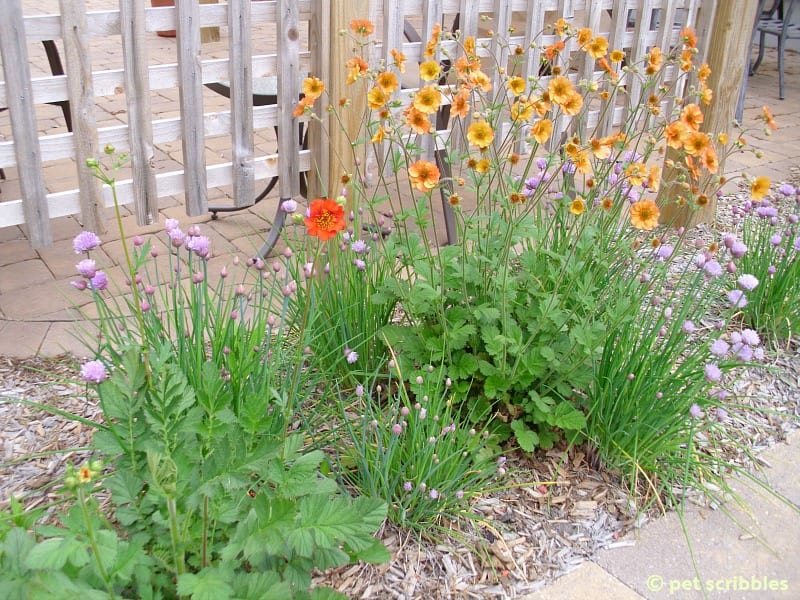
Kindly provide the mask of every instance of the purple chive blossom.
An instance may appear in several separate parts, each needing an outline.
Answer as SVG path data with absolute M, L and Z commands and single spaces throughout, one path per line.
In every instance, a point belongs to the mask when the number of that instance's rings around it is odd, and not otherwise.
M 407 492 L 411 492 L 413 488 L 413 486 L 411 482 L 410 481 L 406 481 L 403 485 L 404 490 Z
M 739 277 L 737 281 L 740 288 L 744 290 L 750 291 L 756 288 L 759 283 L 758 279 L 754 276 L 750 274 L 744 274 Z
M 97 270 L 95 261 L 91 259 L 83 259 L 76 265 L 76 269 L 79 274 L 84 277 L 90 279 L 95 275 Z
M 742 342 L 752 347 L 758 346 L 761 342 L 760 338 L 757 332 L 751 329 L 744 329 L 741 333 Z
M 168 230 L 168 235 L 170 238 L 172 246 L 177 248 L 182 246 L 184 243 L 186 238 L 186 234 L 178 227 Z
M 733 245 L 736 240 L 736 236 L 732 233 L 727 233 L 723 235 L 723 244 L 726 248 L 730 249 Z
M 396 423 L 392 426 L 391 431 L 393 435 L 399 435 L 401 434 L 403 429 L 401 424 L 400 423 Z
M 774 265 L 770 265 L 767 271 L 769 275 L 773 275 L 775 274 L 777 270 L 775 266 Z
M 369 247 L 367 245 L 365 241 L 360 239 L 355 241 L 351 244 L 351 250 L 355 253 L 360 255 L 365 254 L 369 251 Z
M 429 497 L 434 500 L 436 500 L 439 496 L 439 494 L 437 490 L 435 489 L 431 489 L 429 493 Z
M 294 213 L 298 209 L 298 205 L 296 201 L 292 199 L 287 199 L 282 202 L 280 206 L 282 211 L 288 214 Z
M 707 261 L 707 259 L 704 253 L 700 253 L 695 256 L 694 261 L 695 265 L 699 268 L 703 268 L 705 265 Z
M 86 280 L 81 279 L 83 280 L 79 280 L 71 281 L 70 283 L 74 288 L 80 291 L 83 291 L 87 289 L 88 285 L 86 281 Z
M 750 346 L 745 344 L 740 347 L 737 352 L 736 357 L 740 360 L 744 362 L 749 362 L 753 360 L 754 355 L 753 348 Z
M 90 284 L 92 289 L 100 291 L 105 290 L 108 286 L 108 280 L 107 276 L 104 271 L 97 271 L 94 276 L 90 280 Z
M 718 338 L 710 345 L 710 351 L 713 355 L 718 356 L 725 356 L 728 352 L 730 348 L 729 344 L 723 340 Z
M 742 308 L 747 305 L 747 299 L 744 294 L 741 290 L 736 289 L 728 292 L 727 297 L 730 303 L 736 308 Z
M 176 229 L 178 229 L 180 224 L 178 220 L 173 218 L 168 218 L 165 222 L 165 229 L 168 233 Z
M 689 333 L 693 333 L 696 331 L 696 327 L 692 320 L 687 320 L 682 324 L 682 328 L 684 332 Z
M 148 300 L 146 299 L 142 299 L 140 306 L 142 312 L 147 312 L 150 310 L 151 306 Z
M 696 419 L 701 417 L 703 416 L 703 412 L 701 408 L 698 404 L 695 403 L 691 405 L 689 412 L 691 417 Z
M 723 374 L 717 364 L 713 363 L 708 363 L 704 369 L 705 377 L 708 382 L 719 382 Z
M 187 239 L 187 248 L 203 258 L 208 257 L 210 250 L 210 239 L 206 236 L 199 235 L 201 236 L 194 236 Z
M 356 387 L 355 391 L 355 395 L 360 398 L 361 397 L 363 397 L 364 393 L 364 389 L 363 385 L 359 384 Z
M 76 254 L 84 253 L 98 247 L 101 243 L 99 238 L 95 233 L 88 231 L 83 231 L 76 236 L 73 241 L 73 248 Z
M 711 260 L 706 262 L 703 268 L 707 275 L 711 277 L 717 277 L 723 274 L 723 270 L 720 264 L 715 260 Z
M 667 245 L 660 245 L 656 253 L 659 259 L 665 260 L 669 258 L 673 254 L 674 250 L 673 246 Z
M 462 499 L 464 495 L 464 493 L 462 490 L 458 490 L 455 495 L 458 500 Z
M 538 157 L 535 162 L 535 163 L 537 167 L 541 171 L 545 170 L 547 166 L 547 161 L 546 159 L 542 157 Z
M 795 251 L 800 252 L 800 236 L 799 236 L 795 238 L 794 242 L 793 247 Z
M 107 374 L 105 366 L 100 360 L 94 360 L 84 363 L 81 367 L 80 373 L 83 380 L 90 383 L 94 383 L 98 384 L 103 382 L 107 378 Z
M 781 244 L 782 240 L 783 239 L 781 235 L 776 233 L 771 236 L 769 241 L 772 246 L 777 246 Z
M 366 267 L 366 262 L 361 259 L 354 259 L 353 264 L 359 271 L 364 271 Z
M 739 241 L 735 241 L 732 245 L 730 249 L 732 256 L 736 258 L 740 258 L 745 255 L 748 249 L 746 245 Z
M 768 218 L 777 217 L 778 212 L 775 207 L 762 205 L 758 207 L 756 211 L 759 217 L 764 218 Z
M 728 418 L 728 412 L 721 408 L 717 408 L 716 411 L 717 420 L 725 422 Z
M 763 348 L 759 347 L 754 350 L 753 351 L 753 356 L 755 360 L 762 361 L 765 359 L 765 352 Z
M 346 360 L 349 364 L 353 364 L 357 361 L 359 357 L 358 353 L 354 351 L 350 351 L 346 356 Z
M 788 197 L 795 194 L 796 190 L 791 184 L 783 182 L 779 187 L 778 191 L 783 195 Z

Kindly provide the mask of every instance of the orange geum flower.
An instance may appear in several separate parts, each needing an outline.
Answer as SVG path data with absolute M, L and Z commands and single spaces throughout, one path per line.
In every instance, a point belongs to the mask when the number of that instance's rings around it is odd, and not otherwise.
M 346 226 L 344 216 L 344 207 L 331 199 L 325 199 L 319 198 L 312 201 L 309 207 L 309 216 L 305 218 L 304 222 L 307 228 L 308 234 L 319 238 L 321 241 L 325 241 L 335 236 L 337 232 L 343 230 Z
M 712 144 L 709 144 L 702 155 L 700 157 L 700 162 L 710 173 L 715 174 L 719 171 L 719 163 L 718 156 L 715 149 Z
M 441 105 L 442 99 L 441 93 L 438 88 L 431 86 L 427 86 L 417 91 L 414 97 L 413 102 L 414 108 L 423 113 L 430 114 L 435 113 Z
M 490 92 L 492 88 L 491 80 L 487 74 L 482 71 L 478 70 L 471 73 L 469 77 L 469 81 L 474 87 L 478 87 L 484 92 Z
M 590 56 L 595 59 L 599 59 L 605 56 L 608 50 L 608 42 L 605 37 L 599 36 L 592 39 L 587 46 L 586 49 Z
M 697 43 L 697 39 L 696 35 L 694 31 L 691 27 L 685 27 L 680 33 L 681 38 L 685 46 L 689 48 L 695 48 Z
M 596 138 L 590 139 L 589 146 L 592 153 L 597 159 L 603 160 L 608 158 L 611 154 L 611 149 L 614 142 L 607 137 L 605 137 L 598 139 Z
M 374 26 L 372 22 L 366 19 L 355 19 L 350 22 L 350 28 L 355 34 L 366 36 L 371 35 L 374 31 Z
M 683 121 L 678 120 L 667 125 L 664 132 L 666 140 L 668 146 L 674 149 L 681 149 L 688 134 L 691 130 L 686 125 Z
M 479 159 L 476 164 L 474 168 L 476 172 L 481 173 L 487 173 L 490 168 L 490 161 L 487 159 Z
M 351 84 L 367 73 L 368 69 L 368 64 L 361 58 L 356 56 L 347 61 L 348 76 L 346 80 L 347 84 Z
M 371 88 L 367 95 L 367 103 L 369 107 L 374 110 L 379 110 L 385 106 L 389 98 L 379 86 Z
M 526 87 L 526 83 L 524 79 L 515 75 L 508 80 L 508 87 L 512 92 L 515 96 L 519 96 L 525 91 Z
M 470 124 L 467 133 L 468 141 L 482 150 L 488 148 L 494 139 L 494 132 L 491 126 L 485 121 L 477 121 Z
M 420 78 L 424 81 L 428 82 L 438 80 L 441 74 L 441 68 L 439 63 L 433 59 L 429 61 L 426 61 L 420 64 L 419 68 Z
M 769 178 L 765 176 L 758 176 L 752 181 L 750 186 L 751 196 L 752 200 L 762 200 L 768 193 L 770 188 L 771 182 Z
M 414 133 L 422 135 L 429 133 L 431 128 L 431 124 L 428 115 L 418 110 L 412 106 L 410 106 L 405 110 L 406 122 Z
M 680 67 L 681 71 L 685 72 L 689 72 L 692 68 L 692 62 L 694 53 L 692 49 L 686 49 L 682 51 L 680 58 L 681 63 Z
M 553 130 L 553 124 L 551 120 L 545 118 L 534 123 L 530 130 L 530 134 L 539 144 L 543 144 L 551 137 Z
M 554 44 L 545 47 L 544 52 L 545 56 L 548 61 L 554 61 L 557 56 L 565 49 L 565 44 L 563 41 L 559 41 Z
M 590 161 L 588 152 L 585 150 L 580 150 L 572 160 L 578 173 L 585 174 L 591 173 L 592 169 Z
M 687 154 L 694 156 L 702 155 L 710 145 L 711 141 L 706 133 L 695 131 L 690 131 L 684 140 L 683 147 Z
M 711 69 L 707 63 L 703 63 L 697 72 L 698 78 L 700 82 L 705 83 L 711 74 Z
M 577 92 L 573 92 L 561 106 L 565 114 L 573 116 L 579 113 L 583 105 L 583 98 L 581 94 Z
M 440 172 L 437 166 L 432 162 L 425 160 L 418 160 L 408 167 L 409 178 L 413 186 L 418 190 L 422 192 L 427 192 L 435 188 L 439 181 L 440 177 Z
M 646 177 L 646 165 L 640 162 L 631 162 L 625 170 L 625 174 L 628 178 L 631 185 L 641 185 Z
M 570 204 L 570 208 L 569 209 L 572 214 L 578 216 L 582 214 L 586 209 L 586 204 L 584 200 L 578 195 Z
M 512 104 L 510 111 L 511 119 L 517 121 L 527 121 L 532 118 L 534 111 L 534 104 L 528 99 L 524 97 L 520 97 L 520 99 Z
M 702 111 L 698 105 L 692 103 L 686 105 L 681 112 L 680 119 L 687 127 L 695 131 L 699 131 L 700 125 L 704 119 Z
M 560 105 L 566 103 L 575 92 L 573 85 L 567 77 L 562 76 L 558 76 L 551 79 L 548 85 L 549 98 L 553 102 Z
M 292 116 L 296 118 L 302 116 L 305 112 L 307 108 L 310 109 L 313 105 L 314 101 L 315 100 L 308 96 L 304 96 L 304 97 L 300 99 L 298 103 L 295 107 L 293 111 Z
M 77 479 L 79 483 L 83 484 L 90 483 L 93 475 L 90 467 L 85 465 L 78 468 L 77 473 Z
M 458 77 L 465 80 L 468 80 L 470 75 L 477 70 L 480 70 L 480 62 L 471 59 L 465 55 L 459 57 L 456 61 L 454 66 Z
M 458 93 L 454 95 L 451 101 L 451 109 L 450 107 L 451 114 L 455 115 L 461 118 L 466 118 L 469 113 L 470 107 L 468 100 L 469 100 L 469 92 L 465 89 L 462 88 Z
M 325 90 L 325 86 L 323 82 L 316 77 L 308 77 L 303 80 L 302 86 L 302 90 L 305 97 L 314 100 L 319 98 Z
M 656 191 L 659 189 L 660 182 L 661 178 L 661 167 L 657 165 L 651 165 L 646 182 L 646 187 L 651 190 Z
M 578 30 L 576 38 L 578 43 L 581 47 L 585 45 L 592 38 L 593 34 L 592 30 L 589 28 L 582 28 Z
M 384 71 L 377 75 L 376 82 L 377 86 L 382 90 L 385 95 L 390 95 L 399 88 L 399 82 L 397 76 L 393 73 L 389 71 Z
M 613 206 L 613 200 L 609 197 L 604 197 L 602 201 L 601 202 L 601 207 L 605 210 L 610 210 Z
M 435 55 L 435 51 L 437 46 L 439 42 L 442 29 L 441 24 L 436 23 L 433 28 L 429 41 L 427 42 L 425 50 L 423 54 L 424 58 L 431 58 Z
M 659 71 L 662 65 L 663 59 L 663 53 L 660 47 L 652 47 L 648 57 L 648 66 L 646 70 L 646 74 L 653 74 Z
M 474 36 L 468 36 L 464 41 L 463 45 L 465 54 L 470 60 L 474 60 L 476 56 L 476 40 Z
M 371 143 L 380 143 L 384 141 L 386 132 L 382 125 L 378 125 L 378 127 L 375 133 L 371 139 Z
M 391 49 L 391 55 L 395 65 L 400 73 L 405 73 L 405 67 L 406 57 L 404 53 L 395 49 Z
M 700 95 L 700 100 L 703 105 L 708 106 L 711 104 L 713 97 L 713 90 L 709 87 L 702 85 Z
M 638 201 L 631 205 L 630 212 L 631 223 L 635 228 L 643 230 L 651 230 L 657 227 L 660 214 L 659 208 L 653 200 L 646 199 Z
M 610 53 L 609 57 L 612 62 L 616 62 L 618 63 L 623 61 L 625 57 L 624 51 L 616 49 Z
M 612 80 L 616 82 L 619 76 L 613 69 L 611 65 L 606 57 L 601 57 L 598 61 L 598 65 L 607 73 Z
M 763 119 L 768 127 L 772 130 L 777 130 L 777 125 L 772 114 L 770 110 L 767 106 L 763 106 L 762 109 L 763 115 Z
M 562 37 L 568 33 L 570 28 L 568 22 L 563 18 L 559 18 L 554 25 L 554 29 L 556 34 Z

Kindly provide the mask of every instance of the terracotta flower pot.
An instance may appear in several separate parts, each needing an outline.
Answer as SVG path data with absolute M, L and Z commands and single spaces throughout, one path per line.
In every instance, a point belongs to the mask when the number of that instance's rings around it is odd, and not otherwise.
M 167 7 L 174 6 L 175 0 L 151 0 L 151 7 Z M 167 30 L 165 31 L 158 31 L 157 34 L 162 37 L 176 37 L 176 30 Z

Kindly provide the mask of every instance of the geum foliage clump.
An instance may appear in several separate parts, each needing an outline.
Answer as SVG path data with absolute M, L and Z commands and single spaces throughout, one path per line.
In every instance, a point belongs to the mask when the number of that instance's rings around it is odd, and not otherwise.
M 379 161 L 378 184 L 371 189 L 360 184 L 370 173 L 349 175 L 347 193 L 375 216 L 390 215 L 394 228 L 379 247 L 384 261 L 396 270 L 369 297 L 374 304 L 398 303 L 401 317 L 382 328 L 379 339 L 395 351 L 398 373 L 412 374 L 429 364 L 449 379 L 463 416 L 494 415 L 488 426 L 501 440 L 512 437 L 525 451 L 550 446 L 560 437 L 572 442 L 587 441 L 606 463 L 619 467 L 632 486 L 656 498 L 669 489 L 701 485 L 724 471 L 708 444 L 729 444 L 736 419 L 724 409 L 728 371 L 759 354 L 753 332 L 729 320 L 741 307 L 742 289 L 729 289 L 719 240 L 707 239 L 695 263 L 676 268 L 675 257 L 686 252 L 683 229 L 672 231 L 660 221 L 664 202 L 695 209 L 706 205 L 723 181 L 718 152 L 742 151 L 744 141 L 702 131 L 703 108 L 712 102 L 708 66 L 695 64 L 696 38 L 690 28 L 681 32 L 679 44 L 666 52 L 654 46 L 638 64 L 587 28 L 577 30 L 561 19 L 555 26 L 556 43 L 539 47 L 544 58 L 540 76 L 525 76 L 527 48 L 507 47 L 508 64 L 496 64 L 474 38 L 444 34 L 438 25 L 422 50 L 419 88 L 405 91 L 399 86 L 406 68 L 405 56 L 395 49 L 390 60 L 372 69 L 359 55 L 350 60 L 349 82 L 367 99 L 366 138 L 352 141 L 355 148 L 368 141 Z M 457 236 L 450 245 L 442 245 L 432 206 L 440 192 L 453 210 Z M 576 80 L 560 53 L 569 45 L 577 46 L 594 67 L 593 80 Z M 620 96 L 635 91 L 616 130 L 609 127 Z M 434 123 L 445 105 L 449 115 L 449 136 L 436 131 Z M 682 101 L 672 98 L 683 77 L 696 81 Z M 325 86 L 315 86 L 320 93 L 299 103 L 297 111 L 309 113 Z M 352 29 L 359 47 L 367 48 L 369 31 Z M 493 33 L 495 46 L 506 44 L 501 33 Z M 670 191 L 664 199 L 657 196 L 662 185 Z

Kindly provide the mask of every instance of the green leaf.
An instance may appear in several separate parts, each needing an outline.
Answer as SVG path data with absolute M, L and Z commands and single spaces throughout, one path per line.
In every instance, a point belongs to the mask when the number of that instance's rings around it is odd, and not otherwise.
M 539 436 L 535 432 L 528 428 L 526 424 L 520 420 L 515 420 L 511 422 L 511 429 L 514 431 L 515 437 L 519 445 L 524 451 L 533 452 L 539 443 Z
M 552 425 L 567 430 L 578 430 L 583 429 L 587 424 L 585 415 L 568 402 L 564 401 L 557 405 L 552 418 Z
M 194 600 L 222 600 L 233 597 L 233 589 L 225 577 L 215 568 L 205 568 L 197 574 L 187 573 L 179 576 L 177 588 L 178 594 L 184 596 L 190 596 Z
M 35 545 L 28 554 L 25 560 L 25 567 L 29 569 L 42 569 L 59 570 L 64 567 L 68 559 L 67 553 L 64 552 L 65 542 L 65 538 L 49 538 Z
M 329 587 L 317 587 L 312 590 L 310 596 L 311 600 L 347 600 L 347 596 Z
M 380 540 L 376 539 L 371 545 L 352 555 L 354 560 L 375 564 L 380 564 L 388 562 L 391 558 L 391 555 L 385 545 Z
M 107 571 L 111 570 L 117 560 L 118 546 L 118 539 L 114 532 L 107 530 L 100 530 L 95 533 L 95 537 L 98 548 L 100 560 Z

